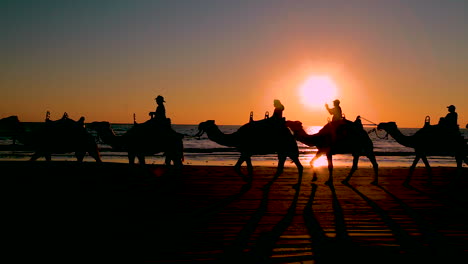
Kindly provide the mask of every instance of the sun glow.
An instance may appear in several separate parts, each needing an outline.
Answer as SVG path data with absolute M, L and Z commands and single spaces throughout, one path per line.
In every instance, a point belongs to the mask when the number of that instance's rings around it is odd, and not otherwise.
M 306 106 L 312 108 L 319 108 L 324 107 L 324 104 L 333 101 L 337 95 L 337 88 L 335 83 L 329 76 L 325 75 L 313 75 L 308 77 L 308 79 L 301 84 L 299 88 L 299 93 L 302 103 Z

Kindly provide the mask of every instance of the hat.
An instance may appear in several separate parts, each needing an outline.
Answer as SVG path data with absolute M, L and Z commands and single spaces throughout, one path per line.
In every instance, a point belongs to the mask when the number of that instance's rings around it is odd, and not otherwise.
M 156 101 L 160 101 L 165 102 L 164 97 L 159 95 L 155 98 Z
M 340 104 L 340 100 L 337 99 L 332 102 L 336 103 Z
M 447 106 L 447 108 L 451 109 L 455 109 L 455 106 L 453 105 L 449 105 L 451 106 Z

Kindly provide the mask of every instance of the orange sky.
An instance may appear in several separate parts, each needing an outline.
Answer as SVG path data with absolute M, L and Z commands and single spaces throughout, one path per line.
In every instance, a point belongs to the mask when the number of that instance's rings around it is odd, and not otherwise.
M 76 4 L 29 1 L 1 3 L 0 23 L 6 32 L 0 47 L 0 90 L 0 117 L 18 115 L 21 121 L 43 121 L 47 110 L 53 119 L 60 118 L 65 111 L 74 119 L 85 116 L 87 122 L 104 120 L 116 123 L 132 123 L 134 112 L 139 123 L 145 121 L 156 106 L 154 99 L 157 95 L 165 96 L 167 114 L 174 124 L 195 124 L 213 118 L 219 124 L 244 124 L 253 110 L 255 119 L 263 118 L 265 111 L 273 112 L 273 99 L 280 99 L 285 106 L 284 116 L 290 120 L 299 120 L 308 125 L 324 125 L 329 115 L 323 106 L 324 102 L 315 107 L 306 106 L 301 101 L 299 87 L 310 75 L 328 75 L 335 83 L 344 114 L 350 120 L 360 115 L 374 122 L 395 121 L 401 127 L 421 127 L 427 115 L 434 124 L 447 113 L 446 105 L 455 104 L 459 117 L 459 123 L 463 128 L 468 121 L 468 64 L 467 3 L 429 0 L 398 3 L 394 1 L 331 1 L 250 1 L 246 3 L 234 3 L 230 1 L 203 1 L 195 3 L 106 1 L 90 2 L 84 1 Z

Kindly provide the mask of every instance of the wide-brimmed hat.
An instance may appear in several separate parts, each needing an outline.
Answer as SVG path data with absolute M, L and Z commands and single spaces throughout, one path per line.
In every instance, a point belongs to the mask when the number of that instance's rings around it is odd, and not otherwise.
M 164 97 L 159 95 L 155 98 L 156 101 L 160 101 L 165 102 Z

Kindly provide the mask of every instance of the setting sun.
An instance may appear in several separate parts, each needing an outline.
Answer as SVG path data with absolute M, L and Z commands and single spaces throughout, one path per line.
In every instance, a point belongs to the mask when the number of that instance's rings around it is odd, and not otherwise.
M 299 88 L 299 93 L 301 98 L 301 102 L 306 106 L 312 108 L 316 108 L 323 107 L 325 103 L 329 102 L 334 100 L 337 94 L 337 88 L 335 83 L 329 76 L 323 75 L 311 75 L 307 80 L 303 82 Z

